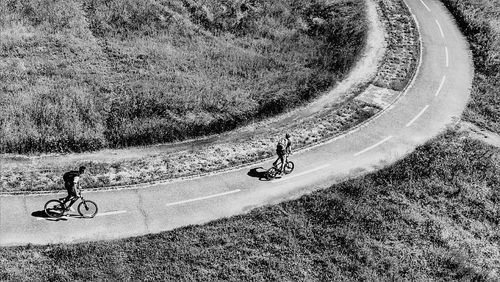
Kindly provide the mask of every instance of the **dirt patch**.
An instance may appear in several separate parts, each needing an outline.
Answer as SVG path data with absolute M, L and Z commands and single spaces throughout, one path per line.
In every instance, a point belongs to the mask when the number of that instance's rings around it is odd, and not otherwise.
M 377 106 L 381 108 L 385 108 L 389 107 L 392 103 L 399 96 L 400 92 L 385 88 L 378 87 L 374 85 L 370 85 L 368 89 L 360 95 L 356 97 L 357 100 L 371 104 Z
M 480 140 L 490 145 L 500 148 L 500 135 L 494 132 L 481 128 L 476 125 L 469 122 L 460 122 L 460 129 L 469 133 L 469 135 L 468 136 L 475 139 Z

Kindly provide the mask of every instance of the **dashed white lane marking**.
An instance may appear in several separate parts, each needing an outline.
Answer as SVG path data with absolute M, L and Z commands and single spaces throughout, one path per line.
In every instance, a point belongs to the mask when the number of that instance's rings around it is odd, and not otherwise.
M 273 183 L 275 182 L 279 182 L 284 181 L 298 177 L 314 172 L 328 167 L 332 165 L 328 164 L 325 164 L 325 165 L 320 166 L 310 170 L 299 173 L 289 176 L 285 178 L 280 178 L 273 181 Z
M 192 202 L 199 201 L 222 196 L 240 192 L 241 190 L 239 189 L 235 189 L 237 190 L 234 190 L 222 193 L 215 194 L 208 196 L 191 199 L 187 200 L 170 203 L 166 204 L 167 207 L 172 206 L 179 205 Z
M 446 63 L 446 67 L 449 67 L 449 56 L 448 49 L 445 45 L 445 55 Z
M 429 12 L 432 10 L 427 6 L 423 0 L 420 0 L 420 1 Z
M 105 216 L 120 214 L 126 213 L 128 212 L 124 210 L 121 210 L 117 211 L 112 211 L 100 213 L 97 214 L 96 217 Z
M 442 38 L 445 38 L 445 36 L 442 28 L 438 20 L 436 19 L 435 21 L 438 27 L 441 34 Z
M 446 79 L 446 76 L 443 76 L 443 77 L 440 84 L 438 89 L 435 94 L 435 96 L 438 96 L 441 91 Z
M 430 105 L 426 105 L 410 122 L 406 124 L 406 127 L 408 127 L 412 125 L 427 109 L 429 106 Z
M 361 151 L 356 153 L 356 154 L 353 155 L 356 156 L 357 156 L 364 153 L 377 147 L 386 142 L 392 138 L 393 138 L 393 136 L 389 136 L 379 142 Z

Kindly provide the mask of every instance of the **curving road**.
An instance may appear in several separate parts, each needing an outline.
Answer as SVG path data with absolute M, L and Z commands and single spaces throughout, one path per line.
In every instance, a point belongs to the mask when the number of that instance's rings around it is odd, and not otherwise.
M 467 102 L 472 80 L 473 69 L 467 44 L 447 10 L 437 0 L 406 0 L 420 26 L 423 48 L 421 64 L 413 84 L 401 98 L 389 109 L 365 126 L 333 140 L 291 156 L 296 164 L 295 173 L 270 182 L 260 180 L 248 172 L 253 168 L 271 166 L 268 162 L 212 176 L 157 185 L 146 188 L 109 191 L 87 192 L 86 197 L 96 201 L 102 209 L 95 219 L 83 219 L 76 217 L 69 217 L 56 221 L 37 216 L 46 201 L 63 195 L 0 196 L 0 245 L 63 243 L 120 238 L 159 232 L 187 225 L 202 223 L 219 218 L 244 213 L 252 208 L 297 197 L 313 190 L 324 188 L 347 177 L 352 177 L 391 163 L 412 151 L 415 147 L 438 134 L 455 117 L 460 116 Z

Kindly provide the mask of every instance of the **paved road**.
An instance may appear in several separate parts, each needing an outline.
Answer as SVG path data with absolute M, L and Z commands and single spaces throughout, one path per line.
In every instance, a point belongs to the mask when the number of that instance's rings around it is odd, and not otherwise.
M 401 99 L 388 110 L 367 125 L 340 138 L 292 156 L 297 168 L 291 175 L 269 182 L 248 175 L 250 170 L 258 165 L 207 177 L 158 185 L 149 188 L 93 192 L 86 193 L 86 197 L 99 203 L 101 211 L 94 220 L 70 217 L 55 222 L 38 216 L 46 200 L 64 195 L 0 196 L 0 245 L 39 244 L 121 238 L 163 231 L 186 225 L 203 223 L 218 218 L 244 213 L 255 207 L 298 197 L 310 191 L 327 187 L 333 183 L 391 163 L 409 153 L 418 145 L 438 134 L 455 117 L 460 116 L 467 101 L 473 73 L 472 63 L 466 42 L 444 7 L 435 0 L 406 0 L 418 20 L 423 43 L 422 63 L 413 85 Z M 269 167 L 271 163 L 262 163 L 262 167 Z

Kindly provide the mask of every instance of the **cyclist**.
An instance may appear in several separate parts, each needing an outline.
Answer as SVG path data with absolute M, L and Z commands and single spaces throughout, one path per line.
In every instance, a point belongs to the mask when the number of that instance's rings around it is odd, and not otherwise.
M 64 173 L 63 178 L 68 195 L 64 200 L 64 206 L 68 201 L 76 199 L 78 196 L 79 182 L 82 175 L 85 172 L 86 168 L 85 166 L 81 166 L 78 171 L 71 171 Z
M 279 171 L 278 174 L 282 174 L 283 173 L 286 162 L 286 155 L 291 153 L 291 145 L 292 143 L 290 139 L 290 134 L 286 133 L 284 138 L 279 140 L 277 145 L 276 152 L 278 156 L 276 160 L 273 164 L 274 167 L 277 167 L 278 162 L 282 161 L 281 162 L 281 168 L 278 168 Z

